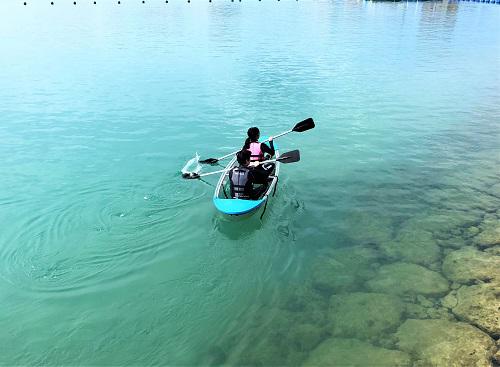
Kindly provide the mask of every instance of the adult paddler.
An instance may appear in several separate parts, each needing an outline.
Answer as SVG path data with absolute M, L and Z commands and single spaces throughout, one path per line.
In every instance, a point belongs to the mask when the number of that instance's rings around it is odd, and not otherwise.
M 254 186 L 254 185 L 266 180 L 267 176 L 262 177 L 262 171 L 254 168 L 250 167 L 251 154 L 249 150 L 244 149 L 239 152 L 236 155 L 239 166 L 232 169 L 229 173 L 229 178 L 231 194 L 231 197 L 237 199 L 258 199 L 262 193 L 266 191 L 266 186 L 262 185 Z

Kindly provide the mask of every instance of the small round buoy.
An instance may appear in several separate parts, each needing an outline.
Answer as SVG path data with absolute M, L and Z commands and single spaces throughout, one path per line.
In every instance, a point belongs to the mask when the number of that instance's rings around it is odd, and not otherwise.
M 188 0 L 188 3 L 190 3 L 190 0 Z
M 27 4 L 25 1 L 24 3 L 25 7 Z
M 76 1 L 74 1 L 73 4 L 76 5 Z
M 54 5 L 54 2 L 52 0 L 51 5 Z
M 118 0 L 118 4 L 121 4 L 120 0 L 119 2 Z
M 142 2 L 144 5 L 145 1 L 143 0 Z

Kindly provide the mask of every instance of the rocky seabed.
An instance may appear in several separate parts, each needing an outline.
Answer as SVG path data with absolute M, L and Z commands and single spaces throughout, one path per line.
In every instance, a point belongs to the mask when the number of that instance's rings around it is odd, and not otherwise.
M 246 328 L 244 340 L 236 336 L 217 349 L 220 364 L 265 366 L 276 365 L 301 366 L 452 366 L 477 367 L 500 366 L 500 211 L 500 188 L 497 184 L 473 197 L 474 204 L 466 205 L 459 201 L 406 219 L 396 225 L 389 219 L 367 215 L 361 212 L 346 219 L 353 245 L 338 248 L 324 248 L 312 262 L 308 282 L 290 286 L 290 290 L 278 305 L 262 305 L 250 327 Z M 473 210 L 463 210 L 464 205 Z

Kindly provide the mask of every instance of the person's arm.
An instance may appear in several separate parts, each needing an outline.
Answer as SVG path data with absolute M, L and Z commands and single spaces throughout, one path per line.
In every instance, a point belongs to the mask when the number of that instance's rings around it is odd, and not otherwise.
M 252 169 L 249 174 L 250 176 L 249 178 L 252 183 L 252 185 L 256 183 L 256 182 L 259 183 L 265 182 L 267 179 L 267 175 L 265 172 L 265 171 L 258 169 Z
M 272 140 L 270 140 L 269 143 L 270 145 L 268 146 L 267 144 L 263 143 L 261 143 L 261 149 L 263 153 L 266 153 L 270 155 L 271 157 L 274 156 L 275 152 L 274 145 Z

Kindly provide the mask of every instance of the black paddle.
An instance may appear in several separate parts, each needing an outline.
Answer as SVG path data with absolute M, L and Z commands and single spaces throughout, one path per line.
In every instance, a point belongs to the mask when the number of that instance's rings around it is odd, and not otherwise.
M 261 164 L 273 162 L 277 161 L 284 164 L 294 163 L 300 161 L 300 154 L 299 150 L 294 150 L 289 152 L 283 153 L 279 158 L 275 159 L 267 160 L 259 163 Z M 230 170 L 226 169 L 210 172 L 202 174 L 192 173 L 185 173 L 181 176 L 186 179 L 198 179 L 205 176 L 226 172 Z
M 274 139 L 280 137 L 292 132 L 303 132 L 314 128 L 315 126 L 314 120 L 312 118 L 308 118 L 298 123 L 291 129 L 287 131 L 277 135 L 272 138 Z M 233 152 L 218 158 L 210 158 L 198 161 L 199 163 L 206 164 L 214 164 L 221 160 L 225 159 L 229 157 L 233 156 L 240 150 Z M 262 141 L 267 142 L 268 140 Z
M 278 161 L 279 162 L 285 164 L 294 163 L 300 161 L 300 154 L 299 150 L 294 150 L 282 154 L 279 158 L 275 159 L 267 160 L 262 162 L 258 162 L 261 164 Z

